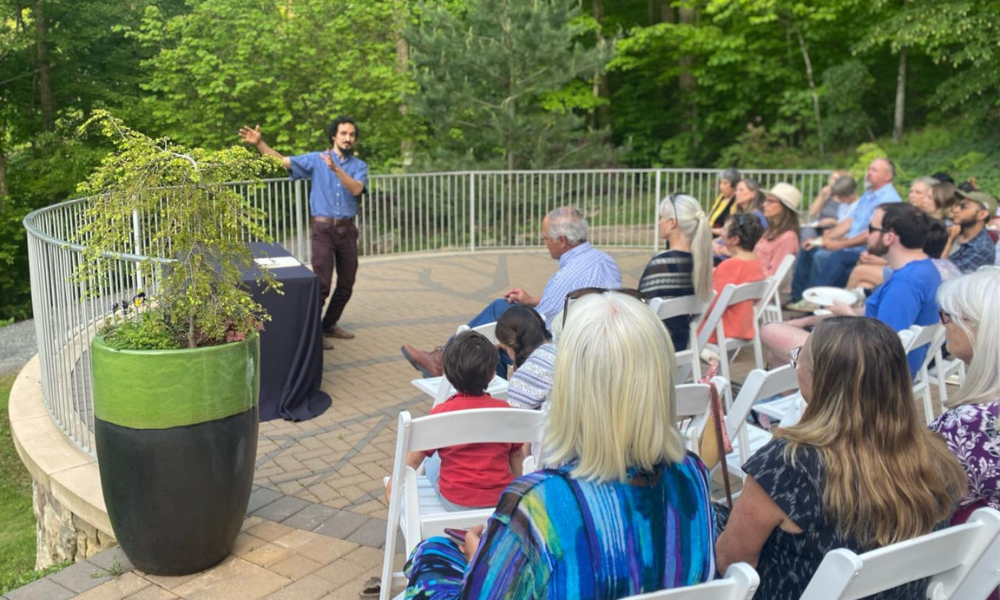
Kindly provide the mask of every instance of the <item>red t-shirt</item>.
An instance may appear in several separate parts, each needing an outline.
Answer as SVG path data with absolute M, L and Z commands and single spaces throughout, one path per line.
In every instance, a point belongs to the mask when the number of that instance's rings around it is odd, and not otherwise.
M 437 450 L 441 460 L 439 480 L 439 491 L 449 502 L 468 507 L 495 507 L 505 487 L 514 479 L 509 465 L 509 456 L 515 453 L 522 447 L 521 443 L 510 444 L 500 443 L 463 444 Z M 486 408 L 511 408 L 506 401 L 495 399 L 489 395 L 475 396 L 457 394 L 430 410 L 432 415 L 460 410 Z M 430 456 L 436 451 L 428 450 L 425 455 Z
M 764 280 L 765 276 L 761 262 L 757 259 L 749 260 L 743 260 L 736 258 L 729 258 L 715 267 L 713 274 L 713 288 L 717 294 L 721 294 L 722 290 L 729 284 L 737 285 Z M 723 324 L 727 338 L 731 338 L 748 340 L 753 338 L 753 301 L 745 301 L 727 308 L 722 317 Z M 716 345 L 716 335 L 714 332 L 708 342 Z M 710 313 L 715 304 L 714 299 L 706 314 Z

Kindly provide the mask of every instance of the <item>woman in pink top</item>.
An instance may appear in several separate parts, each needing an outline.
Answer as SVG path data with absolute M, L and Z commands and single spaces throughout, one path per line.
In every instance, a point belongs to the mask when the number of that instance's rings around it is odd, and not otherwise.
M 799 247 L 799 219 L 798 212 L 802 199 L 802 194 L 798 189 L 787 183 L 777 183 L 766 195 L 763 205 L 763 212 L 769 224 L 764 234 L 756 244 L 753 251 L 760 261 L 765 277 L 774 275 L 784 258 L 789 255 L 797 254 Z

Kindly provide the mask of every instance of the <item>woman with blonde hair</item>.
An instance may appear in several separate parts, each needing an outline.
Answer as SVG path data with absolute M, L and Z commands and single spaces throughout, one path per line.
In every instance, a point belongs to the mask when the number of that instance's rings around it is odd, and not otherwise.
M 404 569 L 409 580 L 406 598 L 537 598 L 585 600 L 611 599 L 709 581 L 715 575 L 713 514 L 707 470 L 700 459 L 684 450 L 682 437 L 675 425 L 674 386 L 674 356 L 667 332 L 646 305 L 621 293 L 590 293 L 567 306 L 567 321 L 561 335 L 544 444 L 546 469 L 519 478 L 506 489 L 486 527 L 469 530 L 462 545 L 440 537 L 420 542 Z
M 1000 415 L 1000 313 L 992 304 L 1000 294 L 1000 267 L 984 267 L 977 271 L 943 283 L 938 292 L 941 320 L 945 327 L 948 352 L 968 365 L 966 379 L 956 395 L 948 400 L 948 409 L 929 426 L 943 435 L 948 446 L 957 457 L 968 477 L 969 486 L 952 521 L 956 523 L 964 522 L 975 508 L 987 506 L 1000 510 L 1000 435 L 997 422 Z
M 697 200 L 685 194 L 672 194 L 661 201 L 658 211 L 659 215 L 658 228 L 660 238 L 667 242 L 668 249 L 654 256 L 646 267 L 639 281 L 638 289 L 646 299 L 658 298 L 669 298 L 696 295 L 707 303 L 712 297 L 712 275 L 713 263 L 711 243 L 711 235 L 706 216 Z M 679 316 L 662 321 L 670 333 L 676 351 L 688 349 L 690 333 L 689 316 Z
M 716 546 L 720 572 L 739 560 L 752 564 L 762 580 L 755 599 L 799 598 L 827 552 L 842 547 L 859 553 L 926 534 L 947 522 L 967 484 L 963 471 L 940 437 L 926 429 L 917 413 L 906 356 L 897 334 L 882 322 L 866 317 L 832 317 L 818 324 L 805 346 L 792 354 L 802 394 L 808 404 L 801 421 L 795 426 L 778 429 L 773 440 L 756 453 L 744 466 L 748 478 Z M 924 591 L 918 582 L 877 595 L 880 600 L 923 598 Z

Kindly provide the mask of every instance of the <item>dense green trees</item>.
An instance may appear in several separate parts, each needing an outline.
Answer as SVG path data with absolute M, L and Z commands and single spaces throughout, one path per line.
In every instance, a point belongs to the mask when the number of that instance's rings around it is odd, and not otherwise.
M 876 141 L 903 161 L 904 173 L 949 168 L 1000 186 L 997 126 L 1000 109 L 1000 4 L 995 0 L 433 0 L 129 0 L 0 0 L 0 266 L 0 319 L 29 315 L 23 219 L 28 210 L 76 195 L 75 188 L 109 150 L 100 140 L 78 138 L 75 128 L 98 108 L 109 110 L 137 130 L 213 150 L 234 143 L 239 124 L 259 124 L 272 144 L 289 154 L 319 147 L 323 126 L 338 112 L 359 118 L 362 134 L 358 148 L 376 171 L 437 168 L 549 168 L 565 166 L 827 166 L 850 164 L 858 144 Z

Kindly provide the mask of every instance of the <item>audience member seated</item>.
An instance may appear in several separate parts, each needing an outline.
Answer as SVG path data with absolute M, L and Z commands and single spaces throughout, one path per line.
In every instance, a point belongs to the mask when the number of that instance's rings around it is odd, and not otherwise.
M 667 331 L 644 303 L 619 293 L 589 294 L 568 305 L 568 318 L 559 341 L 549 423 L 544 440 L 548 468 L 522 477 L 507 487 L 484 531 L 481 525 L 468 531 L 464 545 L 437 536 L 419 543 L 404 568 L 410 583 L 405 597 L 433 600 L 457 598 L 547 598 L 551 600 L 605 600 L 706 582 L 715 576 L 713 513 L 707 469 L 698 457 L 684 451 L 683 439 L 675 424 L 674 359 Z
M 844 238 L 824 240 L 823 248 L 829 252 L 816 261 L 815 255 L 808 271 L 796 269 L 796 277 L 793 281 L 792 301 L 799 301 L 801 297 L 796 295 L 812 286 L 824 286 L 843 287 L 847 282 L 849 276 L 866 244 L 868 224 L 876 207 L 889 203 L 897 203 L 902 200 L 892 184 L 895 168 L 892 162 L 884 158 L 877 158 L 870 163 L 866 177 L 868 188 L 858 200 Z
M 804 228 L 802 239 L 820 236 L 822 230 L 834 226 L 839 220 L 840 206 L 833 192 L 833 184 L 841 177 L 850 175 L 849 171 L 844 169 L 837 169 L 830 174 L 827 184 L 820 191 L 809 206 L 808 211 L 809 218 L 817 223 L 818 227 Z
M 783 600 L 799 598 L 826 554 L 841 547 L 860 553 L 920 536 L 946 525 L 967 485 L 963 471 L 940 438 L 923 427 L 908 375 L 906 357 L 898 335 L 883 323 L 869 318 L 834 318 L 821 323 L 798 354 L 795 365 L 802 394 L 808 405 L 798 425 L 778 429 L 773 439 L 744 464 L 747 479 L 716 545 L 720 573 L 736 562 L 748 562 L 761 576 L 755 600 Z M 915 582 L 871 598 L 916 600 L 924 597 L 926 582 Z M 717 507 L 721 522 L 725 520 L 725 508 Z
M 951 261 L 941 257 L 948 239 L 948 230 L 945 226 L 943 221 L 931 218 L 929 222 L 927 237 L 923 249 L 938 270 L 943 283 L 962 274 Z M 882 258 L 871 255 L 867 251 L 862 254 L 860 262 L 852 272 L 847 285 L 848 289 L 863 289 L 867 292 L 879 286 L 892 275 L 893 270 Z M 859 264 L 865 260 L 867 256 L 881 261 L 885 264 Z
M 995 244 L 988 235 L 986 225 L 994 216 L 997 206 L 997 200 L 987 193 L 979 191 L 965 192 L 959 190 L 955 192 L 960 198 L 953 210 L 954 223 L 949 230 L 949 238 L 944 253 L 959 269 L 963 273 L 971 273 L 980 267 L 995 264 Z
M 730 284 L 738 285 L 765 279 L 764 268 L 753 250 L 763 234 L 759 221 L 751 215 L 736 215 L 727 222 L 725 229 L 724 240 L 731 257 L 718 265 L 713 271 L 713 288 L 717 295 L 716 300 L 726 286 Z M 746 339 L 753 339 L 753 301 L 746 301 L 727 308 L 721 319 L 727 338 Z M 718 343 L 714 332 L 709 339 L 709 343 Z M 708 312 L 714 308 L 714 300 Z
M 954 206 L 957 202 L 958 198 L 956 194 L 957 190 L 953 182 L 947 181 L 944 181 L 932 187 L 932 196 L 935 206 L 939 206 L 942 212 L 945 224 L 950 226 L 952 222 Z
M 711 236 L 706 217 L 697 200 L 690 196 L 682 194 L 674 194 L 660 202 L 658 228 L 660 238 L 666 241 L 668 249 L 658 254 L 648 263 L 639 280 L 638 289 L 646 299 L 659 298 L 670 298 L 696 295 L 707 303 L 712 297 L 712 268 Z M 669 331 L 676 351 L 682 351 L 690 346 L 690 319 L 686 316 L 679 316 L 662 321 Z
M 1000 434 L 997 429 L 1000 412 L 1000 313 L 992 304 L 1000 295 L 1000 269 L 992 266 L 943 284 L 937 297 L 941 308 L 941 320 L 945 327 L 948 352 L 968 365 L 965 382 L 955 396 L 949 398 L 949 409 L 933 422 L 929 428 L 943 435 L 949 448 L 958 458 L 968 477 L 969 486 L 961 500 L 959 510 L 952 520 L 953 524 L 964 523 L 974 509 L 986 506 L 1000 510 Z
M 718 186 L 720 194 L 714 201 L 709 212 L 709 223 L 714 236 L 721 235 L 725 221 L 734 213 L 735 199 L 735 189 L 741 179 L 740 173 L 735 169 L 726 169 L 720 175 Z
M 422 452 L 410 452 L 407 457 L 407 466 L 417 469 L 423 461 L 426 476 L 438 494 L 442 504 L 448 511 L 455 511 L 495 506 L 503 490 L 515 478 L 520 476 L 524 457 L 521 444 L 484 443 L 463 445 Z M 458 393 L 431 409 L 431 415 L 470 409 L 510 407 L 505 401 L 493 398 L 485 391 L 494 374 L 497 361 L 497 348 L 484 336 L 474 331 L 466 331 L 456 336 L 446 347 L 443 354 L 445 376 Z M 386 488 L 386 501 L 389 502 L 392 480 Z
M 852 225 L 854 213 L 858 206 L 857 183 L 852 176 L 844 175 L 835 180 L 829 188 L 836 202 L 831 203 L 838 206 L 837 222 L 824 230 L 821 237 L 812 237 L 803 241 L 794 266 L 790 302 L 786 308 L 799 312 L 810 312 L 818 308 L 802 298 L 802 292 L 811 286 L 811 282 L 817 278 L 817 272 L 823 268 L 832 251 L 825 247 L 829 244 L 839 243 L 845 239 Z
M 501 298 L 494 301 L 468 323 L 471 328 L 496 322 L 503 313 L 515 303 L 535 308 L 547 323 L 552 323 L 555 316 L 562 310 L 564 298 L 568 292 L 587 287 L 598 287 L 612 289 L 621 288 L 621 275 L 618 267 L 611 257 L 595 248 L 587 241 L 588 231 L 587 221 L 579 211 L 572 207 L 561 207 L 553 210 L 542 221 L 542 238 L 552 258 L 559 260 L 559 269 L 548 282 L 541 296 L 533 296 L 521 288 L 515 288 L 508 291 Z M 419 350 L 409 345 L 403 345 L 400 350 L 409 363 L 426 377 L 441 376 L 441 346 L 429 352 Z M 505 356 L 496 371 L 505 375 L 508 363 Z
M 547 399 L 551 390 L 556 348 L 541 316 L 532 308 L 518 305 L 511 308 L 503 314 L 497 322 L 496 335 L 502 352 L 506 352 L 513 364 L 514 371 L 509 380 L 507 402 L 511 407 L 525 409 L 539 409 Z
M 895 273 L 869 297 L 863 308 L 854 308 L 843 303 L 836 303 L 829 309 L 835 314 L 846 316 L 865 316 L 878 319 L 898 332 L 915 325 L 925 326 L 936 322 L 938 308 L 935 298 L 941 279 L 937 269 L 923 250 L 927 235 L 930 219 L 915 207 L 904 203 L 892 203 L 876 209 L 869 226 L 868 252 L 876 256 L 884 256 Z M 780 323 L 772 323 L 764 326 L 761 331 L 762 342 L 767 346 L 770 365 L 789 363 L 791 349 L 803 346 L 810 335 L 806 328 L 814 326 L 826 317 L 811 316 Z M 918 370 L 927 351 L 925 347 L 910 352 L 908 358 L 912 375 Z
M 907 199 L 909 203 L 915 206 L 930 217 L 940 220 L 944 220 L 944 206 L 937 203 L 934 193 L 934 187 L 941 183 L 933 177 L 924 177 L 919 177 L 912 182 L 910 186 Z
M 767 221 L 767 227 L 753 251 L 760 261 L 765 277 L 773 276 L 786 256 L 798 254 L 799 246 L 799 218 L 798 211 L 801 204 L 802 194 L 798 189 L 788 183 L 778 183 L 767 193 L 763 208 Z

